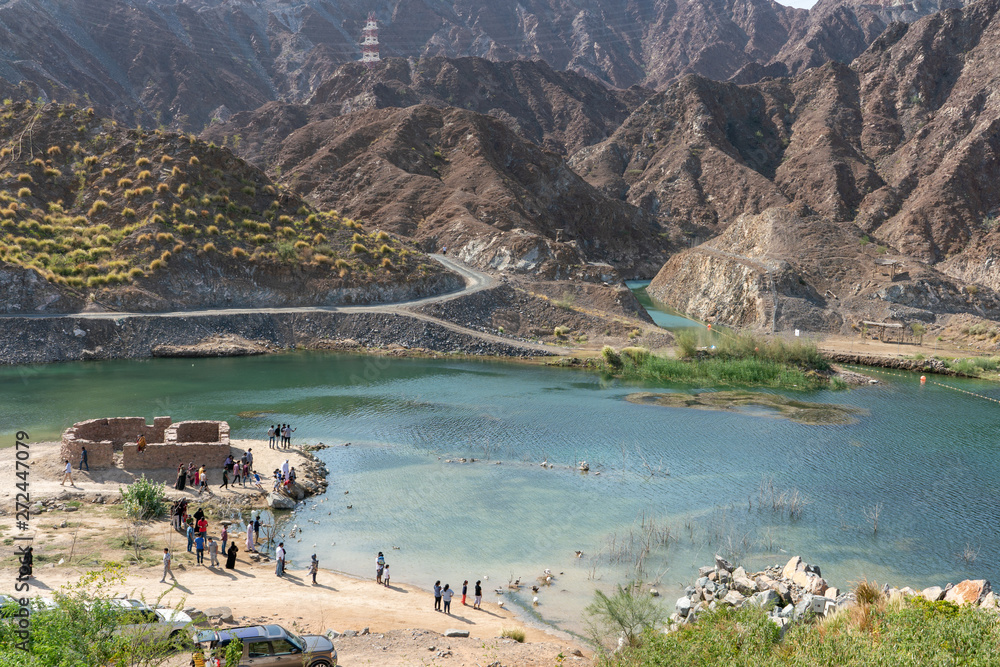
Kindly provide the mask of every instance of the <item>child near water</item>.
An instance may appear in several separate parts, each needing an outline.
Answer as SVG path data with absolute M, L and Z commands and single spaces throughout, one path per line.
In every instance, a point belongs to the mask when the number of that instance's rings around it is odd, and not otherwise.
M 389 566 L 387 563 L 384 567 L 383 578 L 383 583 L 385 587 L 389 587 L 390 574 L 389 573 Z

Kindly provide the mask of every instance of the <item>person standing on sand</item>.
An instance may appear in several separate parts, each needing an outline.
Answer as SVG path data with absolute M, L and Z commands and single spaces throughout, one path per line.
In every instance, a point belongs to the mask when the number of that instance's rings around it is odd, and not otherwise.
M 435 582 L 433 589 L 434 591 L 434 609 L 437 611 L 441 611 L 442 593 L 442 589 L 440 584 L 440 580 Z
M 187 538 L 187 550 L 190 554 L 193 548 L 195 533 L 194 527 L 190 524 L 188 524 L 186 532 Z
M 450 589 L 450 585 L 446 584 L 442 592 L 442 597 L 444 605 L 443 612 L 450 615 L 450 606 L 454 591 Z
M 380 551 L 377 556 L 376 563 L 376 583 L 382 583 L 382 579 L 385 563 L 385 559 L 383 553 Z
M 281 466 L 281 470 L 283 477 L 283 479 L 287 479 L 289 475 L 290 470 L 290 466 L 289 459 L 285 459 L 285 460 Z
M 253 459 L 252 448 L 248 448 L 245 454 L 246 463 L 245 470 L 246 472 L 250 472 L 253 468 Z
M 228 540 L 228 527 L 223 524 L 220 537 L 221 541 L 221 549 L 222 553 L 226 553 L 227 549 L 226 545 Z
M 176 480 L 175 485 L 175 490 L 184 490 L 186 483 L 186 473 L 184 469 L 182 462 L 178 467 Z
M 78 469 L 82 472 L 84 468 L 89 472 L 88 454 L 85 446 L 81 448 L 81 458 L 79 464 Z
M 203 566 L 204 555 L 205 539 L 200 533 L 194 540 L 195 544 L 196 556 L 196 563 Z
M 474 591 L 475 596 L 473 608 L 477 609 L 481 609 L 482 596 L 482 592 L 481 581 L 477 580 L 475 584 Z
M 275 553 L 276 559 L 276 575 L 279 577 L 283 577 L 284 573 L 285 557 L 285 550 L 282 542 L 280 542 Z
M 197 532 L 203 537 L 207 537 L 207 532 L 208 524 L 207 520 L 203 514 L 202 518 L 198 519 L 197 526 Z
M 76 487 L 72 477 L 72 468 L 71 464 L 68 460 L 64 460 L 65 466 L 63 479 L 60 485 L 65 485 L 66 480 L 68 479 L 72 487 Z
M 389 578 L 390 580 L 389 565 L 386 563 L 383 578 L 383 583 L 385 587 L 389 587 Z
M 311 555 L 311 561 L 309 569 L 309 574 L 311 574 L 313 586 L 317 584 L 316 580 L 316 576 L 318 572 L 318 567 L 319 563 L 316 554 Z
M 462 588 L 462 605 L 467 607 L 466 600 L 468 585 L 468 580 L 464 580 Z
M 275 426 L 272 424 L 268 430 L 269 448 L 274 448 L 275 442 Z
M 163 574 L 161 579 L 161 583 L 166 583 L 166 577 L 168 574 L 175 583 L 176 579 L 171 570 L 171 563 L 172 557 L 168 548 L 164 548 L 164 551 L 162 559 L 163 565 Z
M 254 535 L 253 531 L 248 528 L 247 532 L 246 541 L 246 548 L 249 554 L 255 551 L 254 546 Z
M 234 569 L 236 561 L 238 549 L 235 542 L 231 543 L 227 553 L 226 569 Z
M 213 568 L 218 567 L 219 563 L 218 556 L 218 543 L 213 539 L 215 538 L 209 537 L 209 544 L 210 566 Z

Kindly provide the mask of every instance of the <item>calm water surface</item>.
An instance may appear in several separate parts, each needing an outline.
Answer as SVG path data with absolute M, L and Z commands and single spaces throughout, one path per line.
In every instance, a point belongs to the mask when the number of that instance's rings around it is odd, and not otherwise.
M 574 630 L 595 586 L 608 587 L 633 575 L 622 546 L 644 518 L 670 529 L 668 546 L 654 548 L 644 565 L 646 579 L 658 579 L 670 605 L 675 591 L 718 551 L 734 554 L 753 567 L 782 562 L 794 553 L 820 565 L 826 578 L 841 586 L 864 578 L 923 587 L 973 576 L 999 579 L 1000 467 L 997 454 L 998 405 L 932 384 L 921 386 L 916 375 L 886 376 L 879 387 L 808 394 L 806 400 L 847 404 L 866 411 L 854 425 L 807 426 L 761 416 L 636 405 L 623 400 L 631 391 L 649 390 L 580 371 L 496 362 L 367 358 L 313 352 L 238 359 L 117 361 L 0 369 L 0 438 L 9 442 L 17 429 L 27 430 L 34 440 L 53 439 L 73 421 L 94 416 L 143 415 L 230 420 L 235 438 L 263 437 L 270 422 L 289 422 L 297 427 L 296 442 L 353 443 L 318 452 L 332 470 L 328 494 L 306 503 L 288 520 L 304 530 L 288 551 L 295 567 L 317 552 L 323 566 L 363 575 L 373 574 L 374 553 L 384 550 L 395 580 L 429 587 L 436 578 L 455 586 L 487 576 L 487 591 L 516 576 L 529 584 L 548 567 L 557 575 L 532 608 L 530 589 L 505 598 L 541 620 Z M 759 488 L 765 478 L 780 492 L 798 492 L 808 501 L 799 519 L 760 505 Z M 1000 398 L 998 385 L 950 379 L 947 384 Z M 866 514 L 881 505 L 878 534 Z M 979 554 L 972 563 L 958 557 L 967 545 Z M 582 459 L 592 465 L 589 475 L 572 469 Z M 264 417 L 240 418 L 237 412 L 269 411 Z M 464 464 L 446 462 L 461 456 L 487 460 Z

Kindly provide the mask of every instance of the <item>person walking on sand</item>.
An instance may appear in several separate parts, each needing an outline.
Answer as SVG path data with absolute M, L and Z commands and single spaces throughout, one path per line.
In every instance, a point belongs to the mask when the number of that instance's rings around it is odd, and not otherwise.
M 442 589 L 440 584 L 440 580 L 435 582 L 433 589 L 434 591 L 434 609 L 437 611 L 441 611 L 442 595 Z
M 318 572 L 318 567 L 319 563 L 316 554 L 311 555 L 311 562 L 309 568 L 309 573 L 311 576 L 313 585 L 317 584 L 316 580 L 316 576 Z
M 468 587 L 468 580 L 464 580 L 462 587 L 462 600 L 461 602 L 463 606 L 467 606 L 466 603 L 466 599 Z
M 220 489 L 224 488 L 228 488 L 229 482 L 228 474 L 228 470 L 224 467 L 223 474 L 223 482 L 220 486 Z
M 204 554 L 205 542 L 205 538 L 200 534 L 195 538 L 196 563 L 203 566 Z
M 274 448 L 276 435 L 275 434 L 275 426 L 272 424 L 268 430 L 269 448 Z
M 219 563 L 218 556 L 218 544 L 213 537 L 209 537 L 209 544 L 210 566 L 213 568 L 218 567 Z
M 86 468 L 89 473 L 88 453 L 86 447 L 81 447 L 81 456 L 78 468 L 81 472 Z
M 450 585 L 446 584 L 442 592 L 442 596 L 444 607 L 443 612 L 450 615 L 450 606 L 454 591 L 450 589 Z
M 236 561 L 238 549 L 234 541 L 231 543 L 227 553 L 226 569 L 234 569 Z
M 76 487 L 72 477 L 72 466 L 69 460 L 64 460 L 65 466 L 63 479 L 60 485 L 65 485 L 66 480 L 69 480 L 71 487 Z
M 380 551 L 377 556 L 376 563 L 376 582 L 381 584 L 385 565 L 385 559 L 383 553 Z
M 258 488 L 263 494 L 264 490 L 262 486 L 260 477 L 259 473 L 255 472 L 253 474 L 253 485 Z
M 164 551 L 162 559 L 163 565 L 163 574 L 161 579 L 161 583 L 166 583 L 166 576 L 170 576 L 173 581 L 176 582 L 176 578 L 173 574 L 171 568 L 171 563 L 172 557 L 168 548 L 164 548 Z
M 383 576 L 383 584 L 385 587 L 389 587 L 389 578 L 390 580 L 389 565 L 386 563 Z
M 481 581 L 477 580 L 475 584 L 474 591 L 474 602 L 473 609 L 481 609 L 482 596 L 482 592 Z
M 276 559 L 276 575 L 279 577 L 283 577 L 284 573 L 285 557 L 285 550 L 282 542 L 280 542 L 275 553 Z
M 186 532 L 187 540 L 187 551 L 191 554 L 193 546 L 194 543 L 195 531 L 194 527 L 190 524 L 188 524 Z

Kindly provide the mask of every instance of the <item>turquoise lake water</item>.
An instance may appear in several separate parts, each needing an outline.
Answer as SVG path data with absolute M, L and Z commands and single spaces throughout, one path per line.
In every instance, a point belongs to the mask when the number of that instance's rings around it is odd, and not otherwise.
M 797 396 L 862 408 L 857 424 L 813 427 L 752 414 L 698 411 L 628 403 L 624 396 L 651 386 L 628 384 L 583 371 L 498 362 L 398 359 L 315 353 L 288 354 L 236 359 L 119 361 L 0 368 L 0 438 L 10 442 L 15 431 L 28 430 L 33 440 L 55 439 L 74 420 L 96 416 L 169 414 L 176 419 L 227 419 L 236 438 L 263 437 L 269 423 L 289 422 L 296 426 L 295 442 L 353 443 L 317 452 L 330 467 L 330 489 L 324 497 L 305 503 L 291 520 L 304 529 L 288 553 L 300 565 L 317 552 L 323 566 L 363 575 L 372 574 L 375 552 L 384 550 L 396 580 L 428 587 L 437 579 L 456 586 L 488 575 L 488 591 L 514 576 L 529 584 L 547 568 L 556 574 L 554 585 L 540 590 L 538 607 L 530 607 L 531 590 L 504 597 L 541 620 L 569 629 L 580 629 L 580 613 L 595 589 L 633 576 L 621 545 L 644 517 L 669 528 L 672 539 L 653 550 L 645 565 L 645 578 L 658 580 L 668 602 L 718 550 L 754 567 L 785 561 L 793 553 L 820 565 L 826 578 L 840 587 L 864 578 L 918 587 L 980 576 L 996 581 L 1000 572 L 1000 460 L 996 436 L 1000 415 L 996 404 L 930 384 L 921 386 L 916 375 L 883 376 L 879 386 Z M 768 479 L 780 493 L 798 491 L 806 500 L 800 519 L 760 506 L 758 488 Z M 1000 399 L 1000 385 L 949 379 L 945 383 Z M 882 506 L 877 535 L 867 516 L 876 505 Z M 265 418 L 240 418 L 237 412 L 267 410 Z M 971 564 L 958 556 L 968 546 L 979 554 Z M 463 464 L 445 462 L 461 456 L 492 460 Z M 581 459 L 590 462 L 589 475 L 573 469 Z

